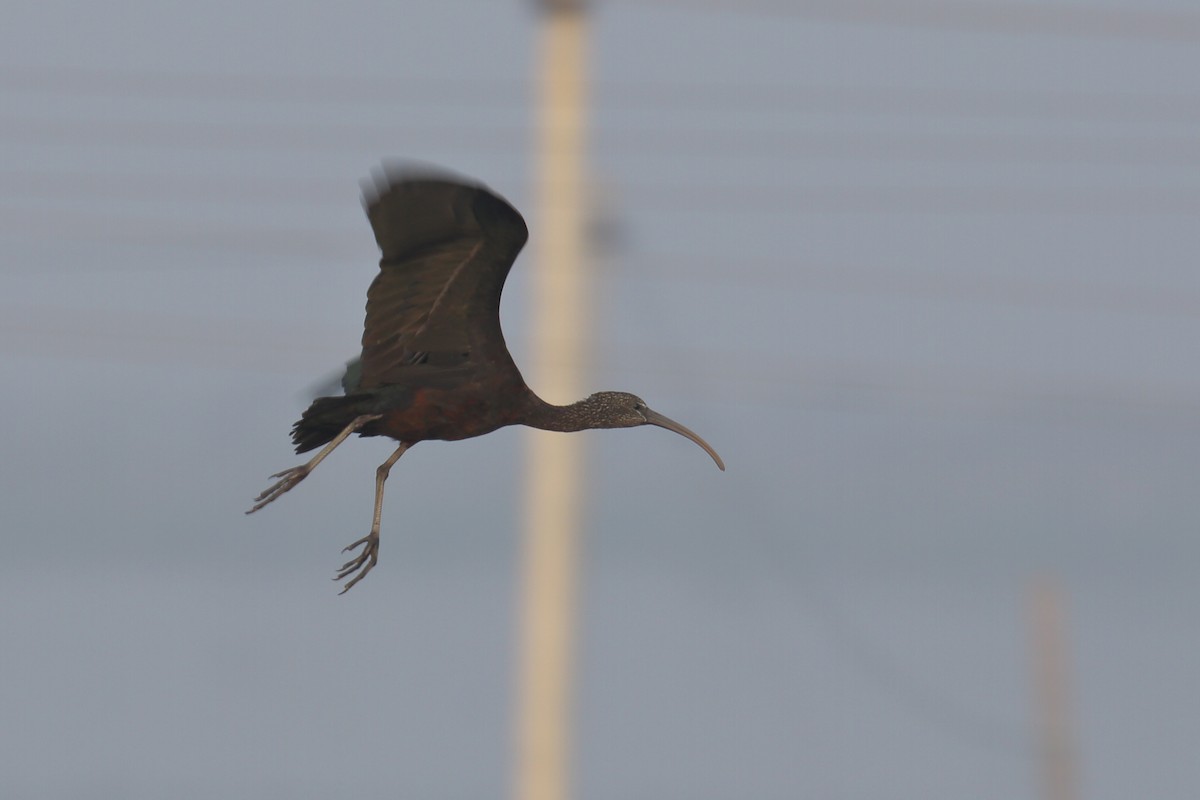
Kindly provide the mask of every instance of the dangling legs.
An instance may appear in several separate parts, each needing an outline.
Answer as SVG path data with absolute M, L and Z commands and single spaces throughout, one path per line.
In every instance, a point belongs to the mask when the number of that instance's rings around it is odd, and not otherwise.
M 340 594 L 344 594 L 371 571 L 378 561 L 379 542 L 384 486 L 391 468 L 409 447 L 409 443 L 401 442 L 395 452 L 381 465 L 377 468 L 373 523 L 369 534 L 344 548 L 342 552 L 348 552 L 363 545 L 363 551 L 343 565 L 334 580 L 342 580 L 356 572 L 359 573 L 346 583 Z
M 280 480 L 266 489 L 255 498 L 256 504 L 245 514 L 251 514 L 275 500 L 302 481 L 319 463 L 352 434 L 368 423 L 381 418 L 382 415 L 362 415 L 356 418 L 311 459 L 305 464 L 282 471 L 271 476 Z

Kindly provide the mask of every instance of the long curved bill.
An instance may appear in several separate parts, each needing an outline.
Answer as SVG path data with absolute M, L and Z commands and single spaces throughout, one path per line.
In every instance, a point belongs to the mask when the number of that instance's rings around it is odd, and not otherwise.
M 725 471 L 725 466 L 721 458 L 711 446 L 697 434 L 681 424 L 651 409 L 645 408 L 641 413 L 646 419 L 648 424 L 652 424 L 674 432 L 687 438 L 705 450 L 714 461 L 720 470 Z

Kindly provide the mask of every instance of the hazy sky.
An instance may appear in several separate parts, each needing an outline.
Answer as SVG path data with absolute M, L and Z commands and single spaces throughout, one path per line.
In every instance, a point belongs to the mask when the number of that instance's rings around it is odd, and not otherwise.
M 590 167 L 598 227 L 612 234 L 596 263 L 591 371 L 594 388 L 634 391 L 710 440 L 730 467 L 723 475 L 687 441 L 655 429 L 586 433 L 590 492 L 580 616 L 575 787 L 586 798 L 1039 798 L 1028 588 L 1045 575 L 1064 593 L 1073 729 L 1085 798 L 1189 797 L 1200 783 L 1197 466 L 1200 449 L 1200 226 L 1200 18 L 1189 3 L 946 1 L 592 3 Z M 358 182 L 383 157 L 418 157 L 482 179 L 526 212 L 533 238 L 531 120 L 538 19 L 532 2 L 348 3 L 8 3 L 0 36 L 0 371 L 7 424 L 0 478 L 0 796 L 27 798 L 497 797 L 509 794 L 523 430 L 413 448 L 391 473 L 379 568 L 345 598 L 331 581 L 341 547 L 368 529 L 374 469 L 391 450 L 383 440 L 349 442 L 295 492 L 254 517 L 242 516 L 271 473 L 296 463 L 287 434 L 312 389 L 355 353 L 377 251 L 358 203 Z M 513 269 L 501 314 L 517 362 L 526 360 L 529 250 Z

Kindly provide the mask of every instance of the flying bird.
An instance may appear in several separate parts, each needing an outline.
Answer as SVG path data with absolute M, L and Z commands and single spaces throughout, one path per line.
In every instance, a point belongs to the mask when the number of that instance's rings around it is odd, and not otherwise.
M 338 569 L 335 580 L 346 580 L 343 594 L 364 578 L 378 562 L 384 486 L 392 466 L 415 443 L 427 440 L 462 440 L 516 424 L 560 432 L 653 425 L 681 434 L 704 449 L 722 471 L 726 468 L 716 451 L 696 433 L 650 408 L 636 395 L 605 390 L 563 407 L 544 402 L 525 383 L 506 346 L 498 315 L 504 280 L 529 235 L 524 220 L 511 205 L 484 186 L 431 170 L 413 171 L 384 167 L 363 183 L 362 202 L 382 254 L 380 270 L 368 290 L 361 357 L 350 363 L 342 380 L 344 396 L 317 397 L 291 429 L 297 454 L 321 448 L 308 462 L 270 476 L 279 479 L 256 497 L 250 515 L 297 486 L 318 464 L 351 435 L 389 437 L 399 442 L 395 452 L 376 471 L 373 521 L 369 533 L 346 547 L 342 552 L 360 551 Z

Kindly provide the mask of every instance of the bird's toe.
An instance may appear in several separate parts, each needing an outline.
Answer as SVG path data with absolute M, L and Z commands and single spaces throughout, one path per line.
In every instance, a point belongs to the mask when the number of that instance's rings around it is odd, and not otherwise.
M 342 552 L 347 552 L 361 546 L 362 550 L 359 554 L 343 564 L 339 569 L 334 579 L 339 581 L 350 578 L 339 594 L 344 594 L 367 575 L 378 562 L 379 535 L 374 532 L 345 547 Z

